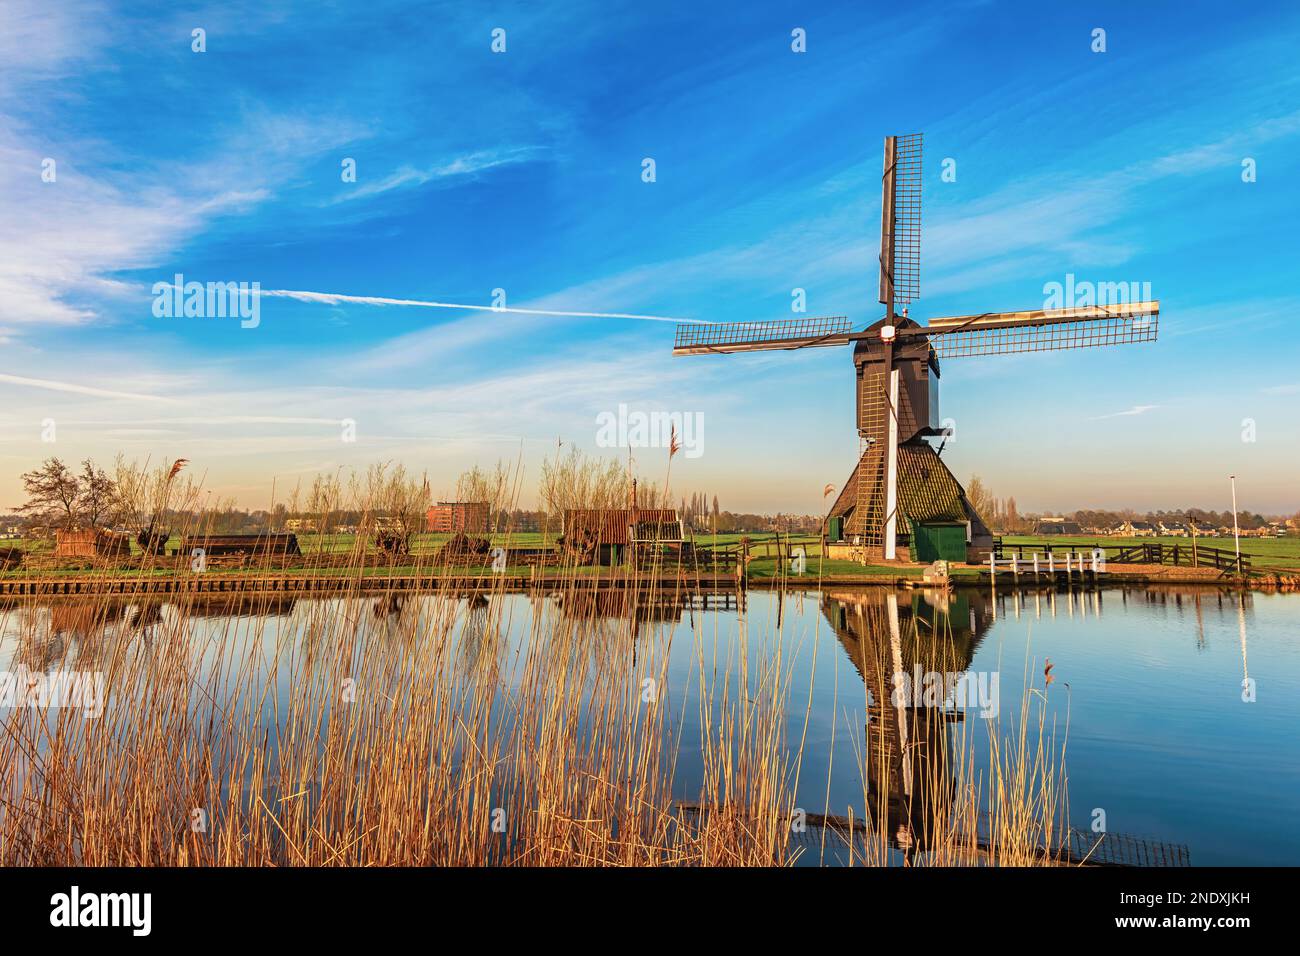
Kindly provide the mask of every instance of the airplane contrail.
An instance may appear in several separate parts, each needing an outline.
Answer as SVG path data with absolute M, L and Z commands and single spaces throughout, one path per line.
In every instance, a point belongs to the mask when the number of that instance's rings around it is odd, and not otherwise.
M 175 403 L 175 399 L 165 397 L 117 391 L 58 381 L 31 378 L 0 373 L 0 381 L 37 388 L 111 398 L 170 403 Z
M 570 317 L 609 318 L 678 323 L 709 324 L 701 320 L 642 314 L 533 309 L 475 304 L 467 304 L 370 296 L 362 296 L 294 290 L 261 290 L 257 293 L 265 297 L 286 297 L 308 302 L 318 302 L 326 304 L 337 304 L 341 302 L 376 305 L 388 305 L 497 312 L 545 316 Z

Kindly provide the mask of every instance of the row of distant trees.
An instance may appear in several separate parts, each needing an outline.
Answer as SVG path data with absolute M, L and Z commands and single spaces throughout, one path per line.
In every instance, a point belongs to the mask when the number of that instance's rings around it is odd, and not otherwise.
M 1076 522 L 1083 528 L 1114 528 L 1128 521 L 1145 521 L 1153 523 L 1176 521 L 1193 522 L 1200 528 L 1232 527 L 1233 515 L 1231 511 L 1215 511 L 1196 508 L 1141 511 L 1133 509 L 1084 509 L 1053 516 Z M 1018 513 L 1015 497 L 997 498 L 979 476 L 972 476 L 966 487 L 968 497 L 975 509 L 995 533 L 1032 533 L 1042 515 Z M 1285 516 L 1267 516 L 1242 510 L 1237 516 L 1237 525 L 1245 531 L 1267 526 L 1271 520 L 1282 520 Z M 1300 511 L 1291 518 L 1300 524 Z
M 269 510 L 238 509 L 232 501 L 214 500 L 199 484 L 180 474 L 187 462 L 182 459 L 153 466 L 118 457 L 110 471 L 87 459 L 76 469 L 54 456 L 20 477 L 28 500 L 17 511 L 23 526 L 56 529 L 117 529 L 134 534 L 144 547 L 159 546 L 171 529 L 190 522 L 201 509 L 205 529 L 217 533 L 284 531 L 293 519 L 306 519 L 310 530 L 329 531 L 378 521 L 384 530 L 403 540 L 423 529 L 432 498 L 427 477 L 408 474 L 402 465 L 378 464 L 345 480 L 338 474 L 318 475 L 307 490 L 296 488 Z M 623 508 L 634 498 L 641 507 L 669 507 L 669 502 L 655 483 L 634 479 L 617 460 L 590 459 L 575 449 L 543 462 L 539 487 L 540 509 L 519 508 L 519 472 L 499 463 L 492 469 L 476 467 L 461 474 L 456 485 L 456 500 L 488 503 L 492 530 L 538 531 L 558 528 L 558 518 L 568 508 Z M 824 520 L 821 514 L 756 514 L 721 510 L 718 494 L 696 493 L 681 498 L 678 510 L 688 531 L 698 534 L 779 531 L 790 533 L 818 533 Z M 1086 528 L 1110 528 L 1128 521 L 1191 521 L 1202 527 L 1232 526 L 1232 512 L 1191 509 L 1150 511 L 1081 509 L 1061 516 Z M 1014 497 L 998 498 L 977 474 L 968 481 L 965 492 L 976 510 L 996 533 L 1031 533 L 1041 516 L 1019 513 Z M 1243 511 L 1237 515 L 1238 526 L 1248 530 L 1267 526 L 1268 516 Z

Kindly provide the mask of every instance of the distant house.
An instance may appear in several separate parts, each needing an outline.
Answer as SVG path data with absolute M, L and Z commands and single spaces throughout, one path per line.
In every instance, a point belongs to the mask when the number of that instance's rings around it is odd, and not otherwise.
M 1151 522 L 1145 521 L 1127 521 L 1120 527 L 1120 535 L 1127 537 L 1136 537 L 1155 536 L 1157 533 L 1157 529 Z
M 429 532 L 482 534 L 488 531 L 489 507 L 486 502 L 439 502 L 428 509 L 426 516 L 426 527 Z
M 285 531 L 290 532 L 310 532 L 315 530 L 316 523 L 316 519 L 308 518 L 292 518 L 286 520 L 284 524 Z
M 684 540 L 683 525 L 675 509 L 661 509 L 636 508 L 632 509 L 565 509 L 563 517 L 562 533 L 566 550 L 588 564 L 611 565 L 622 563 L 634 556 L 639 548 L 661 545 L 680 546 Z
M 1159 522 L 1159 533 L 1165 536 L 1188 537 L 1191 532 L 1188 524 L 1184 522 L 1175 520 L 1169 520 Z
M 1035 527 L 1035 534 L 1042 535 L 1079 535 L 1083 533 L 1081 526 L 1076 521 L 1069 521 L 1060 517 L 1047 517 L 1039 519 Z

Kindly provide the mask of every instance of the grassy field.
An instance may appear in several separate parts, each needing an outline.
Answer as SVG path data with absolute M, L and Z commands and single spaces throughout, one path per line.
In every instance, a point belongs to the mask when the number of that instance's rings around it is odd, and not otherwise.
M 864 566 L 850 560 L 824 559 L 820 539 L 807 535 L 782 536 L 780 552 L 788 554 L 788 548 L 802 548 L 807 562 L 804 575 L 791 575 L 788 558 L 779 559 L 775 533 L 696 535 L 693 542 L 701 549 L 735 550 L 742 538 L 750 539 L 749 579 L 768 580 L 782 576 L 810 581 L 881 576 L 920 577 L 921 568 Z M 446 569 L 433 565 L 434 554 L 450 538 L 449 534 L 423 533 L 412 537 L 412 555 L 394 563 L 370 553 L 363 574 L 472 573 L 489 570 L 486 558 L 482 567 L 464 565 Z M 326 574 L 338 573 L 332 566 L 356 552 L 355 534 L 297 535 L 306 566 L 295 571 Z M 1281 538 L 1242 538 L 1241 549 L 1257 570 L 1300 570 L 1300 535 Z M 1002 537 L 1005 544 L 1089 548 L 1097 545 L 1110 547 L 1156 543 L 1190 549 L 1192 539 L 1171 537 L 1127 538 L 1095 536 L 1007 536 Z M 551 533 L 521 532 L 493 536 L 493 546 L 527 549 L 553 546 L 558 535 Z M 21 538 L 7 543 L 39 554 L 51 550 L 52 542 Z M 1198 538 L 1200 547 L 1232 550 L 1232 538 Z M 176 573 L 174 567 L 122 570 L 122 574 L 147 576 Z M 954 567 L 953 576 L 958 579 L 978 578 L 977 569 Z M 504 572 L 509 575 L 530 575 L 530 567 L 512 562 Z M 31 567 L 0 572 L 1 577 L 21 576 L 32 573 Z M 215 566 L 208 573 L 246 573 L 238 568 Z M 599 572 L 593 568 L 576 572 L 583 577 Z M 167 564 L 176 559 L 176 550 L 169 547 Z M 701 563 L 700 572 L 712 571 L 706 562 Z M 324 566 L 313 567 L 318 559 Z
M 1252 567 L 1263 568 L 1300 569 L 1300 535 L 1280 538 L 1241 538 L 1241 553 L 1251 558 Z M 1140 538 L 1129 538 L 1098 536 L 1008 536 L 1003 536 L 1003 544 L 1040 544 L 1092 546 L 1119 546 L 1158 543 L 1190 548 L 1192 543 L 1190 538 L 1164 536 Z M 1209 547 L 1232 551 L 1234 547 L 1233 538 L 1209 538 L 1201 536 L 1197 540 L 1198 547 Z
M 356 534 L 320 534 L 297 532 L 299 547 L 306 553 L 350 553 L 355 545 Z M 753 550 L 759 551 L 776 541 L 774 532 L 730 533 L 696 534 L 694 540 L 698 547 L 730 548 L 738 545 L 742 538 L 749 538 Z M 494 545 L 508 545 L 518 548 L 531 548 L 553 546 L 560 536 L 558 529 L 547 532 L 515 532 L 492 535 Z M 415 552 L 432 552 L 453 536 L 447 533 L 420 533 L 412 536 L 411 545 Z M 25 537 L 0 541 L 0 547 L 14 547 L 29 551 L 47 551 L 53 549 L 53 540 Z M 781 540 L 803 545 L 809 555 L 820 552 L 819 538 L 814 535 L 783 535 Z M 167 544 L 167 553 L 175 553 L 179 546 L 179 538 L 172 538 Z M 139 546 L 132 542 L 132 553 L 139 553 Z

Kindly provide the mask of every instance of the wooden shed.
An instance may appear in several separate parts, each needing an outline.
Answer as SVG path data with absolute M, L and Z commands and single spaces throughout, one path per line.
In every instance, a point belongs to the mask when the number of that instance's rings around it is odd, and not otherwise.
M 612 566 L 626 561 L 640 549 L 665 545 L 680 546 L 684 539 L 682 523 L 675 509 L 626 508 L 622 509 L 565 509 L 562 530 L 565 549 L 578 557 L 580 563 Z
M 246 560 L 261 560 L 302 555 L 296 535 L 291 533 L 267 533 L 263 534 L 222 534 L 186 535 L 181 537 L 179 547 L 181 555 L 192 555 L 195 549 L 201 549 L 206 557 L 239 558 Z
M 86 529 L 62 530 L 56 532 L 55 556 L 87 558 L 104 557 L 124 557 L 130 554 L 130 540 L 128 534 L 111 532 L 100 529 Z

